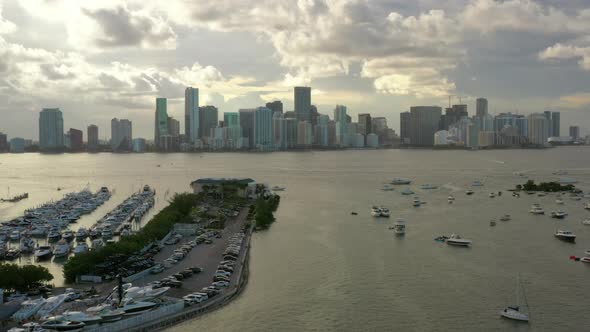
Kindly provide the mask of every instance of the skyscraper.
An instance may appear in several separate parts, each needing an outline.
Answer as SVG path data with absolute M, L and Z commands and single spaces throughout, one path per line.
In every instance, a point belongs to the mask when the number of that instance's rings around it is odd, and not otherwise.
M 168 125 L 167 102 L 167 98 L 156 98 L 155 126 L 155 130 L 154 139 L 155 144 L 158 148 L 160 145 L 160 137 L 163 136 L 168 135 Z
M 548 120 L 546 114 L 535 113 L 528 116 L 528 139 L 531 144 L 542 145 L 546 145 L 549 135 L 549 126 L 550 120 Z
M 481 97 L 476 99 L 476 116 L 484 118 L 483 117 L 488 114 L 488 103 L 487 99 Z
M 9 149 L 8 141 L 7 139 L 7 135 L 1 132 L 0 133 L 0 152 L 7 152 Z
M 266 103 L 266 107 L 270 109 L 272 112 L 274 116 L 275 113 L 279 113 L 282 114 L 283 112 L 283 105 L 281 101 L 277 100 L 272 102 Z
M 552 132 L 550 136 L 557 137 L 561 136 L 560 135 L 560 112 L 552 112 L 551 117 Z
M 410 116 L 410 112 L 401 112 L 400 115 L 400 139 L 402 144 L 410 144 Z
M 185 135 L 187 140 L 192 143 L 199 138 L 199 92 L 198 88 L 187 87 L 185 90 Z
M 311 87 L 294 87 L 294 103 L 296 116 L 297 120 L 302 121 L 307 121 L 311 123 Z
M 92 124 L 88 126 L 87 131 L 87 150 L 92 152 L 98 150 L 98 145 L 99 145 L 98 141 L 99 135 L 97 126 Z
M 418 146 L 434 146 L 434 133 L 438 130 L 443 108 L 436 106 L 414 106 L 410 108 L 410 129 L 409 127 L 410 144 Z
M 254 115 L 255 109 L 239 109 L 239 122 L 242 129 L 242 136 L 244 139 L 243 145 L 251 149 L 255 147 L 254 142 Z
M 199 138 L 203 139 L 204 138 L 209 137 L 211 133 L 211 129 L 217 127 L 218 123 L 218 109 L 214 106 L 207 106 L 199 107 Z
M 348 129 L 347 114 L 347 110 L 346 106 L 342 105 L 337 105 L 334 111 L 334 118 L 336 122 L 336 144 L 341 147 L 348 146 Z
M 358 114 L 358 123 L 361 128 L 359 132 L 365 136 L 373 132 L 372 127 L 372 123 L 371 116 L 368 112 L 363 114 Z
M 570 126 L 569 129 L 569 136 L 570 136 L 575 140 L 576 140 L 580 137 L 579 134 L 579 126 Z
M 70 128 L 68 133 L 70 138 L 70 151 L 77 152 L 82 151 L 83 147 L 83 132 L 80 130 L 72 128 Z
M 227 135 L 228 143 L 234 148 L 242 148 L 243 143 L 242 138 L 242 130 L 240 126 L 240 120 L 238 112 L 225 112 L 224 115 L 224 125 L 227 129 Z
M 59 151 L 64 149 L 64 136 L 62 112 L 57 108 L 52 109 L 48 108 L 44 108 L 40 113 L 39 122 L 39 133 L 40 151 Z
M 119 120 L 116 118 L 111 119 L 111 147 L 113 152 L 126 151 L 131 151 L 132 145 L 132 122 L 126 119 Z
M 547 134 L 548 137 L 552 136 L 553 129 L 552 122 L 552 115 L 551 111 L 544 111 L 544 115 L 548 121 Z
M 254 144 L 257 149 L 267 151 L 273 149 L 273 144 L 272 111 L 265 107 L 257 107 L 254 113 L 254 132 L 255 140 Z
M 180 122 L 172 117 L 168 117 L 168 121 L 167 119 L 168 125 L 168 134 L 173 137 L 179 137 L 180 135 Z

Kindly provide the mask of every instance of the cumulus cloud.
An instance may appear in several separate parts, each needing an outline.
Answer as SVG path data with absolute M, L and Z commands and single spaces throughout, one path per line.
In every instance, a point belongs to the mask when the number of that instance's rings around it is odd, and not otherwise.
M 571 45 L 563 45 L 559 43 L 547 48 L 538 54 L 541 60 L 548 60 L 571 59 L 579 59 L 579 64 L 582 68 L 586 70 L 590 70 L 590 46 L 584 47 L 575 46 Z
M 16 25 L 12 22 L 5 19 L 2 15 L 3 8 L 1 2 L 0 5 L 0 34 L 8 34 L 13 32 L 16 31 Z

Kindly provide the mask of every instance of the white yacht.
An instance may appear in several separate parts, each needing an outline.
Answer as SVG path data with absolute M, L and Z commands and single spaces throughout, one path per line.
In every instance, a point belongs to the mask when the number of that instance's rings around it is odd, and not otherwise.
M 568 230 L 557 230 L 557 231 L 554 236 L 561 240 L 568 242 L 575 242 L 576 236 L 574 233 Z
M 37 312 L 37 316 L 42 319 L 48 316 L 52 313 L 60 306 L 65 302 L 66 296 L 65 294 L 60 294 L 60 295 L 49 297 L 44 304 Z
M 405 222 L 402 218 L 398 218 L 392 227 L 396 235 L 404 235 L 405 233 L 406 227 Z
M 409 188 L 407 187 L 405 188 L 401 191 L 399 192 L 403 195 L 411 195 L 415 193 Z
M 516 305 L 507 307 L 502 311 L 500 312 L 501 316 L 510 319 L 518 321 L 527 322 L 529 321 L 529 317 L 525 310 L 528 310 L 528 305 L 526 302 L 526 298 L 524 295 L 524 288 L 523 291 L 523 295 L 525 304 L 521 307 L 519 304 L 520 300 L 519 295 L 519 291 L 521 286 L 519 281 L 517 277 L 516 300 Z
M 465 191 L 466 195 L 471 195 L 475 192 L 473 190 L 469 189 Z
M 567 217 L 567 212 L 561 211 L 552 211 L 551 213 L 551 217 L 554 218 L 561 219 L 565 218 L 566 215 Z
M 590 219 L 585 219 L 580 222 L 584 225 L 589 225 L 590 227 Z
M 125 315 L 134 315 L 143 313 L 150 310 L 156 306 L 157 304 L 153 302 L 136 301 L 132 299 L 124 302 L 124 304 L 119 308 L 125 312 Z
M 558 199 L 555 200 L 555 203 L 561 205 L 565 204 L 564 203 L 564 201 L 558 198 Z
M 585 203 L 584 209 L 590 210 L 590 203 Z
M 528 212 L 539 215 L 540 214 L 544 214 L 545 212 L 543 208 L 538 205 L 534 205 L 530 208 L 532 209 Z
M 102 304 L 94 307 L 88 308 L 87 311 L 91 315 L 95 315 L 101 317 L 101 323 L 113 322 L 119 320 L 124 317 L 125 312 L 120 309 L 113 309 L 110 305 L 106 304 Z
M 91 315 L 81 312 L 77 311 L 67 311 L 62 314 L 63 319 L 64 318 L 70 321 L 75 321 L 84 323 L 86 326 L 100 323 L 103 319 L 99 316 Z
M 48 330 L 63 331 L 71 331 L 80 330 L 86 326 L 83 322 L 74 321 L 70 321 L 66 319 L 61 316 L 56 316 L 54 317 L 49 317 L 46 321 L 41 324 L 41 327 Z
M 371 209 L 371 216 L 376 217 L 380 217 L 381 215 L 381 209 L 379 207 L 375 206 L 374 205 Z
M 125 291 L 124 300 L 146 301 L 152 300 L 161 296 L 168 291 L 171 287 L 166 287 L 154 288 L 151 286 L 147 286 L 143 287 L 130 287 Z
M 382 191 L 392 191 L 395 189 L 389 184 L 385 184 L 384 186 L 383 184 Z
M 88 251 L 88 245 L 85 243 L 87 242 L 78 242 L 74 250 L 74 254 L 77 255 L 84 253 Z
M 390 216 L 390 210 L 388 208 L 384 207 L 380 207 L 381 214 L 379 215 L 382 217 L 389 218 Z
M 396 185 L 407 185 L 411 184 L 411 180 L 407 179 L 398 178 L 394 178 L 391 182 L 391 184 Z
M 461 237 L 462 236 L 456 234 L 452 234 L 446 241 L 447 244 L 457 246 L 471 246 L 469 245 L 473 242 L 471 240 L 465 239 Z
M 503 215 L 500 219 L 502 221 L 509 221 L 511 220 L 511 216 L 508 214 Z
M 39 309 L 45 304 L 45 299 L 41 298 L 39 298 L 32 300 L 27 300 L 21 303 L 20 309 L 15 313 L 12 316 L 13 319 L 18 322 L 26 320 L 36 314 Z
M 34 254 L 36 259 L 39 260 L 50 258 L 53 254 L 52 249 L 50 246 L 39 246 L 35 251 L 35 253 Z
M 496 196 L 497 195 L 493 192 L 492 191 L 489 195 L 490 198 L 495 198 Z
M 53 253 L 56 258 L 65 257 L 69 255 L 70 251 L 70 245 L 63 239 L 62 239 L 54 246 Z

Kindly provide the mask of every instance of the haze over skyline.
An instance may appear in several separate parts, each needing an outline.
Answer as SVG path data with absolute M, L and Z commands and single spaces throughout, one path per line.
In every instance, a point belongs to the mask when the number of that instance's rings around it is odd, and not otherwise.
M 84 129 L 93 122 L 102 128 L 101 138 L 105 136 L 111 117 L 128 118 L 133 121 L 136 137 L 153 137 L 153 115 L 156 97 L 167 97 L 169 114 L 182 122 L 184 110 L 184 90 L 186 86 L 199 87 L 202 105 L 213 104 L 222 112 L 234 112 L 241 108 L 252 108 L 276 99 L 282 100 L 286 110 L 293 110 L 293 85 L 312 86 L 312 101 L 322 113 L 331 114 L 336 104 L 346 104 L 352 115 L 369 112 L 376 116 L 386 116 L 391 128 L 399 129 L 399 113 L 408 110 L 411 105 L 448 105 L 448 95 L 453 95 L 452 103 L 459 103 L 458 96 L 468 105 L 470 114 L 475 114 L 475 98 L 482 96 L 488 98 L 490 113 L 513 112 L 528 113 L 554 109 L 563 112 L 563 125 L 577 124 L 585 134 L 590 126 L 590 41 L 587 36 L 590 25 L 590 7 L 586 1 L 541 1 L 513 0 L 501 2 L 489 0 L 439 2 L 426 0 L 409 3 L 405 1 L 304 0 L 296 1 L 103 1 L 97 2 L 25 0 L 0 1 L 0 130 L 10 135 L 37 139 L 38 112 L 44 107 L 59 107 L 64 113 L 64 127 Z

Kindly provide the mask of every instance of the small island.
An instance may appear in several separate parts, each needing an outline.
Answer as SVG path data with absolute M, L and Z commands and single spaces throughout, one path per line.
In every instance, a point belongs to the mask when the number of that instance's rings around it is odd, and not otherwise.
M 533 192 L 537 191 L 546 192 L 568 192 L 576 190 L 575 186 L 573 184 L 569 184 L 563 185 L 558 182 L 554 181 L 550 182 L 542 182 L 536 185 L 533 180 L 529 180 L 523 185 L 519 185 L 521 184 L 516 185 L 516 191 L 528 191 Z

